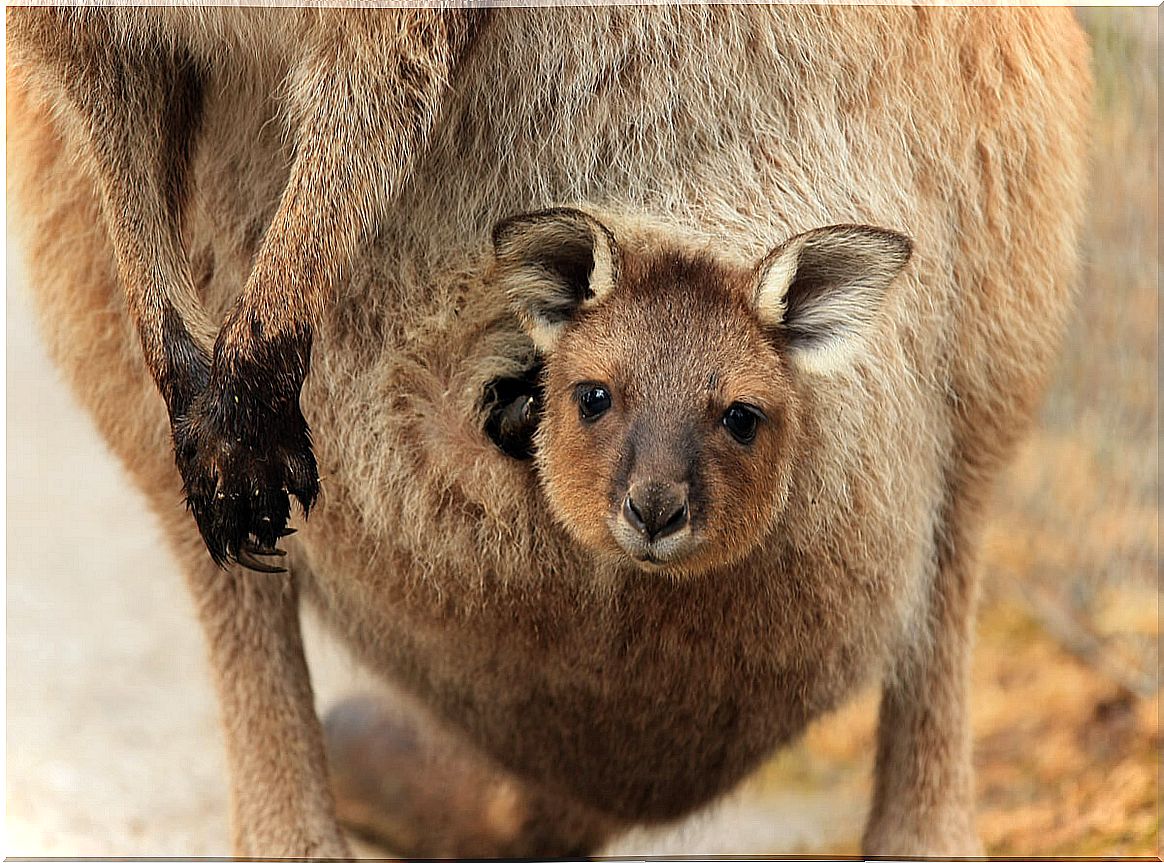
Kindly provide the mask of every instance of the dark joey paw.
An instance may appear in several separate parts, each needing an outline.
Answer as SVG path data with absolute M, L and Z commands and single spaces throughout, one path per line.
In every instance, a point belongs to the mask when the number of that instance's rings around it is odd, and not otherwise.
M 515 459 L 524 460 L 532 457 L 534 450 L 534 439 L 538 426 L 542 398 L 540 382 L 541 364 L 536 364 L 520 376 L 495 379 L 486 386 L 483 401 L 486 410 L 485 431 L 502 452 Z
M 177 466 L 182 476 L 187 502 L 210 554 L 221 567 L 232 560 L 260 572 L 285 572 L 278 559 L 284 554 L 275 544 L 294 530 L 288 528 L 291 495 L 297 499 L 305 515 L 309 512 L 319 493 L 318 473 L 307 424 L 299 409 L 297 397 L 264 403 L 260 395 L 212 385 L 195 400 L 189 413 L 173 427 Z

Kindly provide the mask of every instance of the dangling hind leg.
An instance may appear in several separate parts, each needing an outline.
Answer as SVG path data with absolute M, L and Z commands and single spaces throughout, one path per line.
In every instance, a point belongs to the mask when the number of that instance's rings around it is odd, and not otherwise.
M 334 707 L 324 720 L 324 733 L 339 821 L 351 830 L 396 854 L 408 857 L 570 857 L 591 854 L 617 827 L 612 821 L 510 775 L 469 744 L 428 716 L 402 696 L 386 694 L 350 697 Z

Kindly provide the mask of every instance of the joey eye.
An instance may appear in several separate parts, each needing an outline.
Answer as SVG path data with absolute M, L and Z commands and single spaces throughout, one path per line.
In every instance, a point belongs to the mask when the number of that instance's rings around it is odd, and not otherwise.
M 612 398 L 608 390 L 603 386 L 591 384 L 583 384 L 578 389 L 578 401 L 580 414 L 583 420 L 595 420 L 609 409 L 612 403 Z
M 733 402 L 725 412 L 722 419 L 723 424 L 730 434 L 739 442 L 743 444 L 749 444 L 754 440 L 759 421 L 764 417 L 759 409 L 741 402 Z

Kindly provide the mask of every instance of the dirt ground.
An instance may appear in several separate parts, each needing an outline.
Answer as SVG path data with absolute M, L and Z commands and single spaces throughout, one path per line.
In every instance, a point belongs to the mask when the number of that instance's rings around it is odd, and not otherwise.
M 1080 12 L 1095 41 L 1099 84 L 1094 189 L 1078 315 L 1039 425 L 999 492 L 983 555 L 984 584 L 972 694 L 980 830 L 990 853 L 1004 855 L 1159 855 L 1160 847 L 1158 350 L 1158 178 L 1159 10 L 1096 9 Z M 228 855 L 226 768 L 201 638 L 179 576 L 140 495 L 123 483 L 115 463 L 43 354 L 21 291 L 19 250 L 10 245 L 7 265 L 6 852 L 10 855 Z M 855 853 L 869 793 L 876 692 L 870 691 L 812 730 L 801 744 L 779 755 L 729 800 L 672 828 L 625 837 L 605 851 L 615 854 Z M 308 649 L 320 709 L 369 682 L 336 645 L 308 619 Z

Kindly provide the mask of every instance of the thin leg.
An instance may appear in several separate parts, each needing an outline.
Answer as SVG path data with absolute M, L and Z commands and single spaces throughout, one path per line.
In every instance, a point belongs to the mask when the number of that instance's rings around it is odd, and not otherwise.
M 225 734 L 231 781 L 231 807 L 235 854 L 252 856 L 347 857 L 349 852 L 337 822 L 332 794 L 328 782 L 323 740 L 302 645 L 299 618 L 299 593 L 293 574 L 258 574 L 232 567 L 224 572 L 216 567 L 191 543 L 185 559 L 195 561 L 187 569 L 188 581 L 208 643 Z
M 963 497 L 948 508 L 944 535 L 938 538 L 935 577 L 930 596 L 923 643 L 904 648 L 884 685 L 879 718 L 874 799 L 863 842 L 864 853 L 871 855 L 979 855 L 983 853 L 974 825 L 974 799 L 967 694 L 971 639 L 976 589 L 973 544 L 978 532 L 971 528 L 978 520 L 976 510 Z
M 334 285 L 400 189 L 426 145 L 459 62 L 468 49 L 484 13 L 472 10 L 401 9 L 348 15 L 338 12 L 322 12 L 307 51 L 290 73 L 286 111 L 297 149 L 289 179 L 248 279 L 215 344 L 209 385 L 176 435 L 179 464 L 187 483 L 188 497 L 212 555 L 219 560 L 236 557 L 253 534 L 263 547 L 273 547 L 288 517 L 289 494 L 295 496 L 307 513 L 319 492 L 317 468 L 306 423 L 299 407 L 299 393 L 309 369 L 314 331 L 330 303 Z

